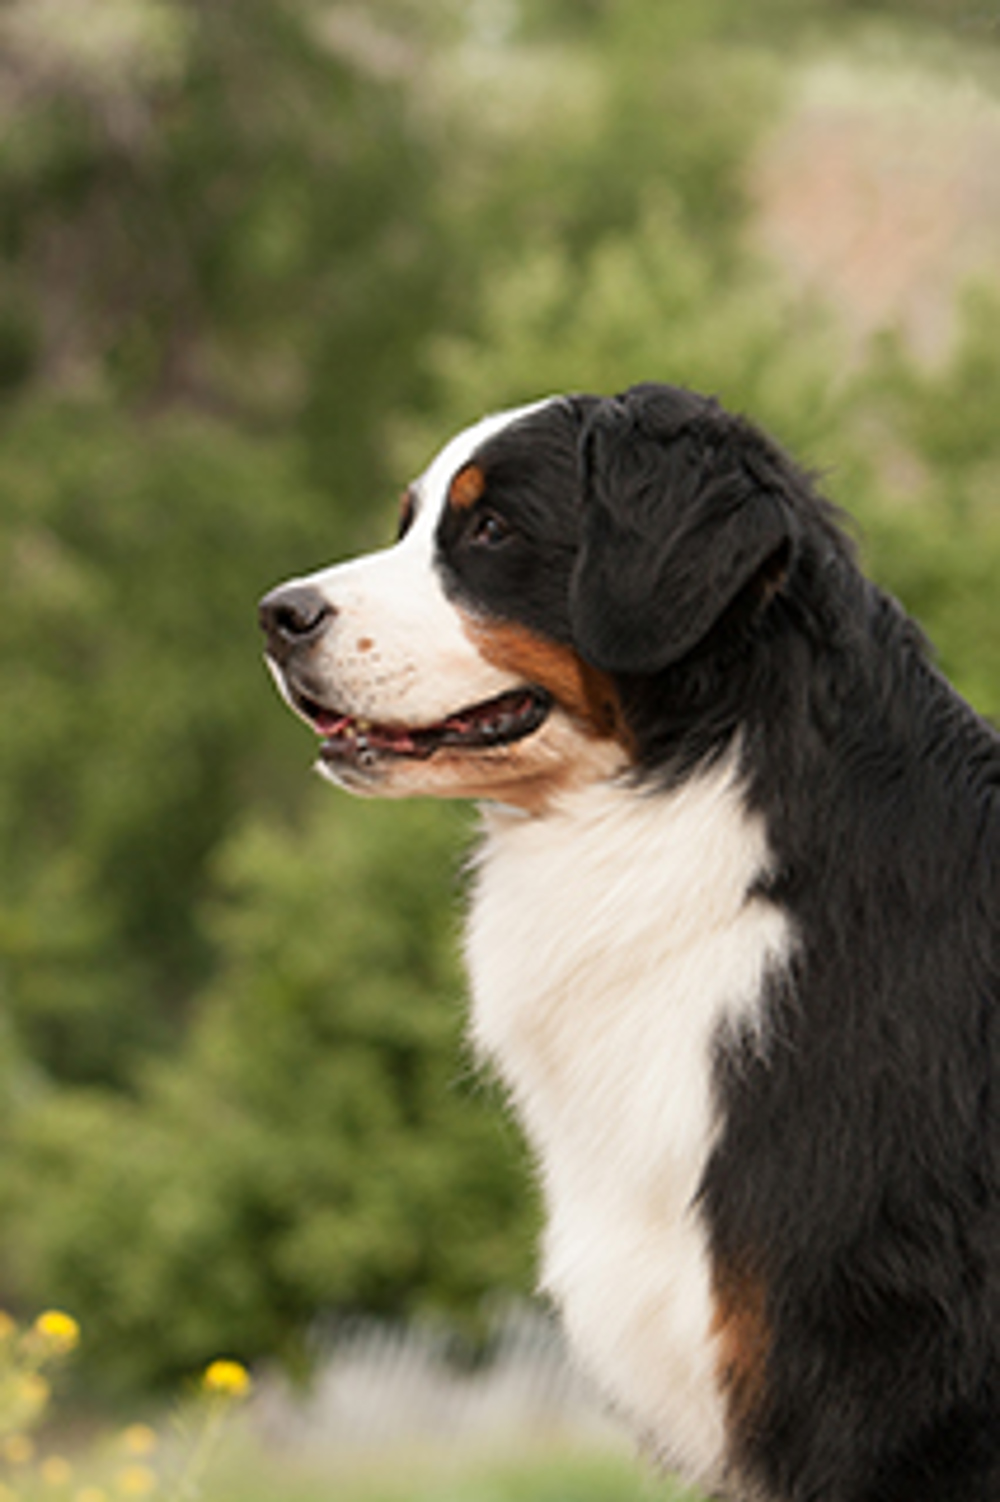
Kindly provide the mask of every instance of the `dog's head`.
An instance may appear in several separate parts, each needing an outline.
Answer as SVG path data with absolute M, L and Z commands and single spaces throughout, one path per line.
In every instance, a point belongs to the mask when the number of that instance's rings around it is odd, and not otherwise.
M 612 400 L 583 396 L 556 398 L 488 418 L 455 437 L 404 495 L 398 541 L 390 548 L 283 585 L 260 603 L 269 661 L 287 701 L 320 733 L 322 770 L 352 791 L 391 796 L 423 794 L 494 799 L 537 810 L 561 787 L 611 775 L 643 760 L 642 697 L 654 684 L 662 701 L 672 675 L 680 699 L 684 665 L 726 659 L 736 674 L 735 643 L 749 642 L 792 572 L 801 530 L 800 503 L 805 483 L 780 452 L 752 428 L 707 399 L 674 387 L 641 385 Z

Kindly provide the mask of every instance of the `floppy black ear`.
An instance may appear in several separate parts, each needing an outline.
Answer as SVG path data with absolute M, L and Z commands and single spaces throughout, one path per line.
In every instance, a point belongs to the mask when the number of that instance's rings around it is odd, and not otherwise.
M 756 580 L 774 578 L 788 561 L 793 523 L 758 435 L 709 400 L 668 387 L 634 389 L 622 398 L 604 401 L 592 413 L 582 437 L 583 494 L 580 550 L 571 583 L 570 610 L 576 646 L 593 665 L 610 672 L 651 673 L 674 663 L 697 645 L 736 598 Z

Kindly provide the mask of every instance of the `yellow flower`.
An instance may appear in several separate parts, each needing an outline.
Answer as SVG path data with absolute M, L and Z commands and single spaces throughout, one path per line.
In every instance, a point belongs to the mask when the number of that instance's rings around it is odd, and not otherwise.
M 0 1310 L 0 1343 L 6 1343 L 12 1339 L 17 1333 L 18 1327 L 16 1322 L 9 1313 L 4 1310 Z M 2 1494 L 0 1494 L 0 1502 L 2 1502 Z
M 34 1330 L 49 1349 L 60 1354 L 72 1351 L 78 1344 L 80 1337 L 80 1328 L 78 1323 L 71 1315 L 59 1310 L 49 1310 L 39 1315 L 34 1324 Z
M 108 1502 L 107 1493 L 99 1487 L 93 1486 L 86 1486 L 74 1494 L 74 1502 Z M 0 1502 L 3 1502 L 2 1496 Z
M 121 1435 L 121 1445 L 129 1454 L 139 1457 L 144 1457 L 153 1453 L 159 1445 L 159 1438 L 156 1432 L 148 1425 L 136 1423 L 125 1429 Z
M 67 1485 L 72 1478 L 72 1466 L 63 1456 L 53 1455 L 46 1458 L 39 1467 L 39 1475 L 45 1484 L 55 1487 L 62 1487 Z
M 27 1435 L 20 1433 L 13 1433 L 3 1439 L 0 1450 L 6 1460 L 13 1466 L 21 1466 L 29 1464 L 35 1456 L 35 1446 L 33 1440 Z
M 116 1475 L 116 1488 L 121 1496 L 139 1498 L 148 1496 L 157 1488 L 157 1478 L 154 1472 L 148 1467 L 136 1464 L 124 1468 Z
M 202 1378 L 204 1388 L 211 1393 L 241 1399 L 249 1394 L 252 1384 L 249 1372 L 241 1363 L 229 1360 L 216 1360 L 209 1365 Z

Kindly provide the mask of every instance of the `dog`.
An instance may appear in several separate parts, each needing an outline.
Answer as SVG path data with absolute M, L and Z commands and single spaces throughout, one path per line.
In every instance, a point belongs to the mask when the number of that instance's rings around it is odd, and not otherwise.
M 480 799 L 483 825 L 466 928 L 474 1045 L 501 1075 L 537 1157 L 546 1210 L 541 1278 L 586 1369 L 661 1462 L 714 1496 L 766 1502 L 999 1502 L 1000 1458 L 1000 740 L 937 672 L 917 625 L 861 572 L 842 516 L 780 447 L 748 421 L 683 388 L 645 383 L 615 397 L 561 396 L 486 418 L 451 440 L 404 495 L 395 546 L 282 585 L 259 605 L 269 661 L 288 704 L 319 733 L 321 771 L 355 794 Z

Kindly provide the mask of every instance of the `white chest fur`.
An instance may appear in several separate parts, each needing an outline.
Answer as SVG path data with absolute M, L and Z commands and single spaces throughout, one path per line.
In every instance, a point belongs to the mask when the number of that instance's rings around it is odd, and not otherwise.
M 545 818 L 532 819 L 504 810 L 488 810 L 467 939 L 467 956 L 473 988 L 472 1040 L 504 1078 L 539 1159 L 548 1216 L 542 1284 L 560 1305 L 572 1342 L 606 1393 L 668 1460 L 693 1479 L 709 1485 L 720 1476 L 725 1434 L 712 1331 L 711 1281 L 705 1236 L 693 1202 L 715 1134 L 710 1071 L 713 1042 L 726 1020 L 754 1021 L 766 970 L 782 961 L 790 946 L 787 921 L 751 890 L 769 860 L 762 826 L 748 814 L 731 769 L 722 766 L 668 794 L 645 795 L 609 782 L 575 793 Z

